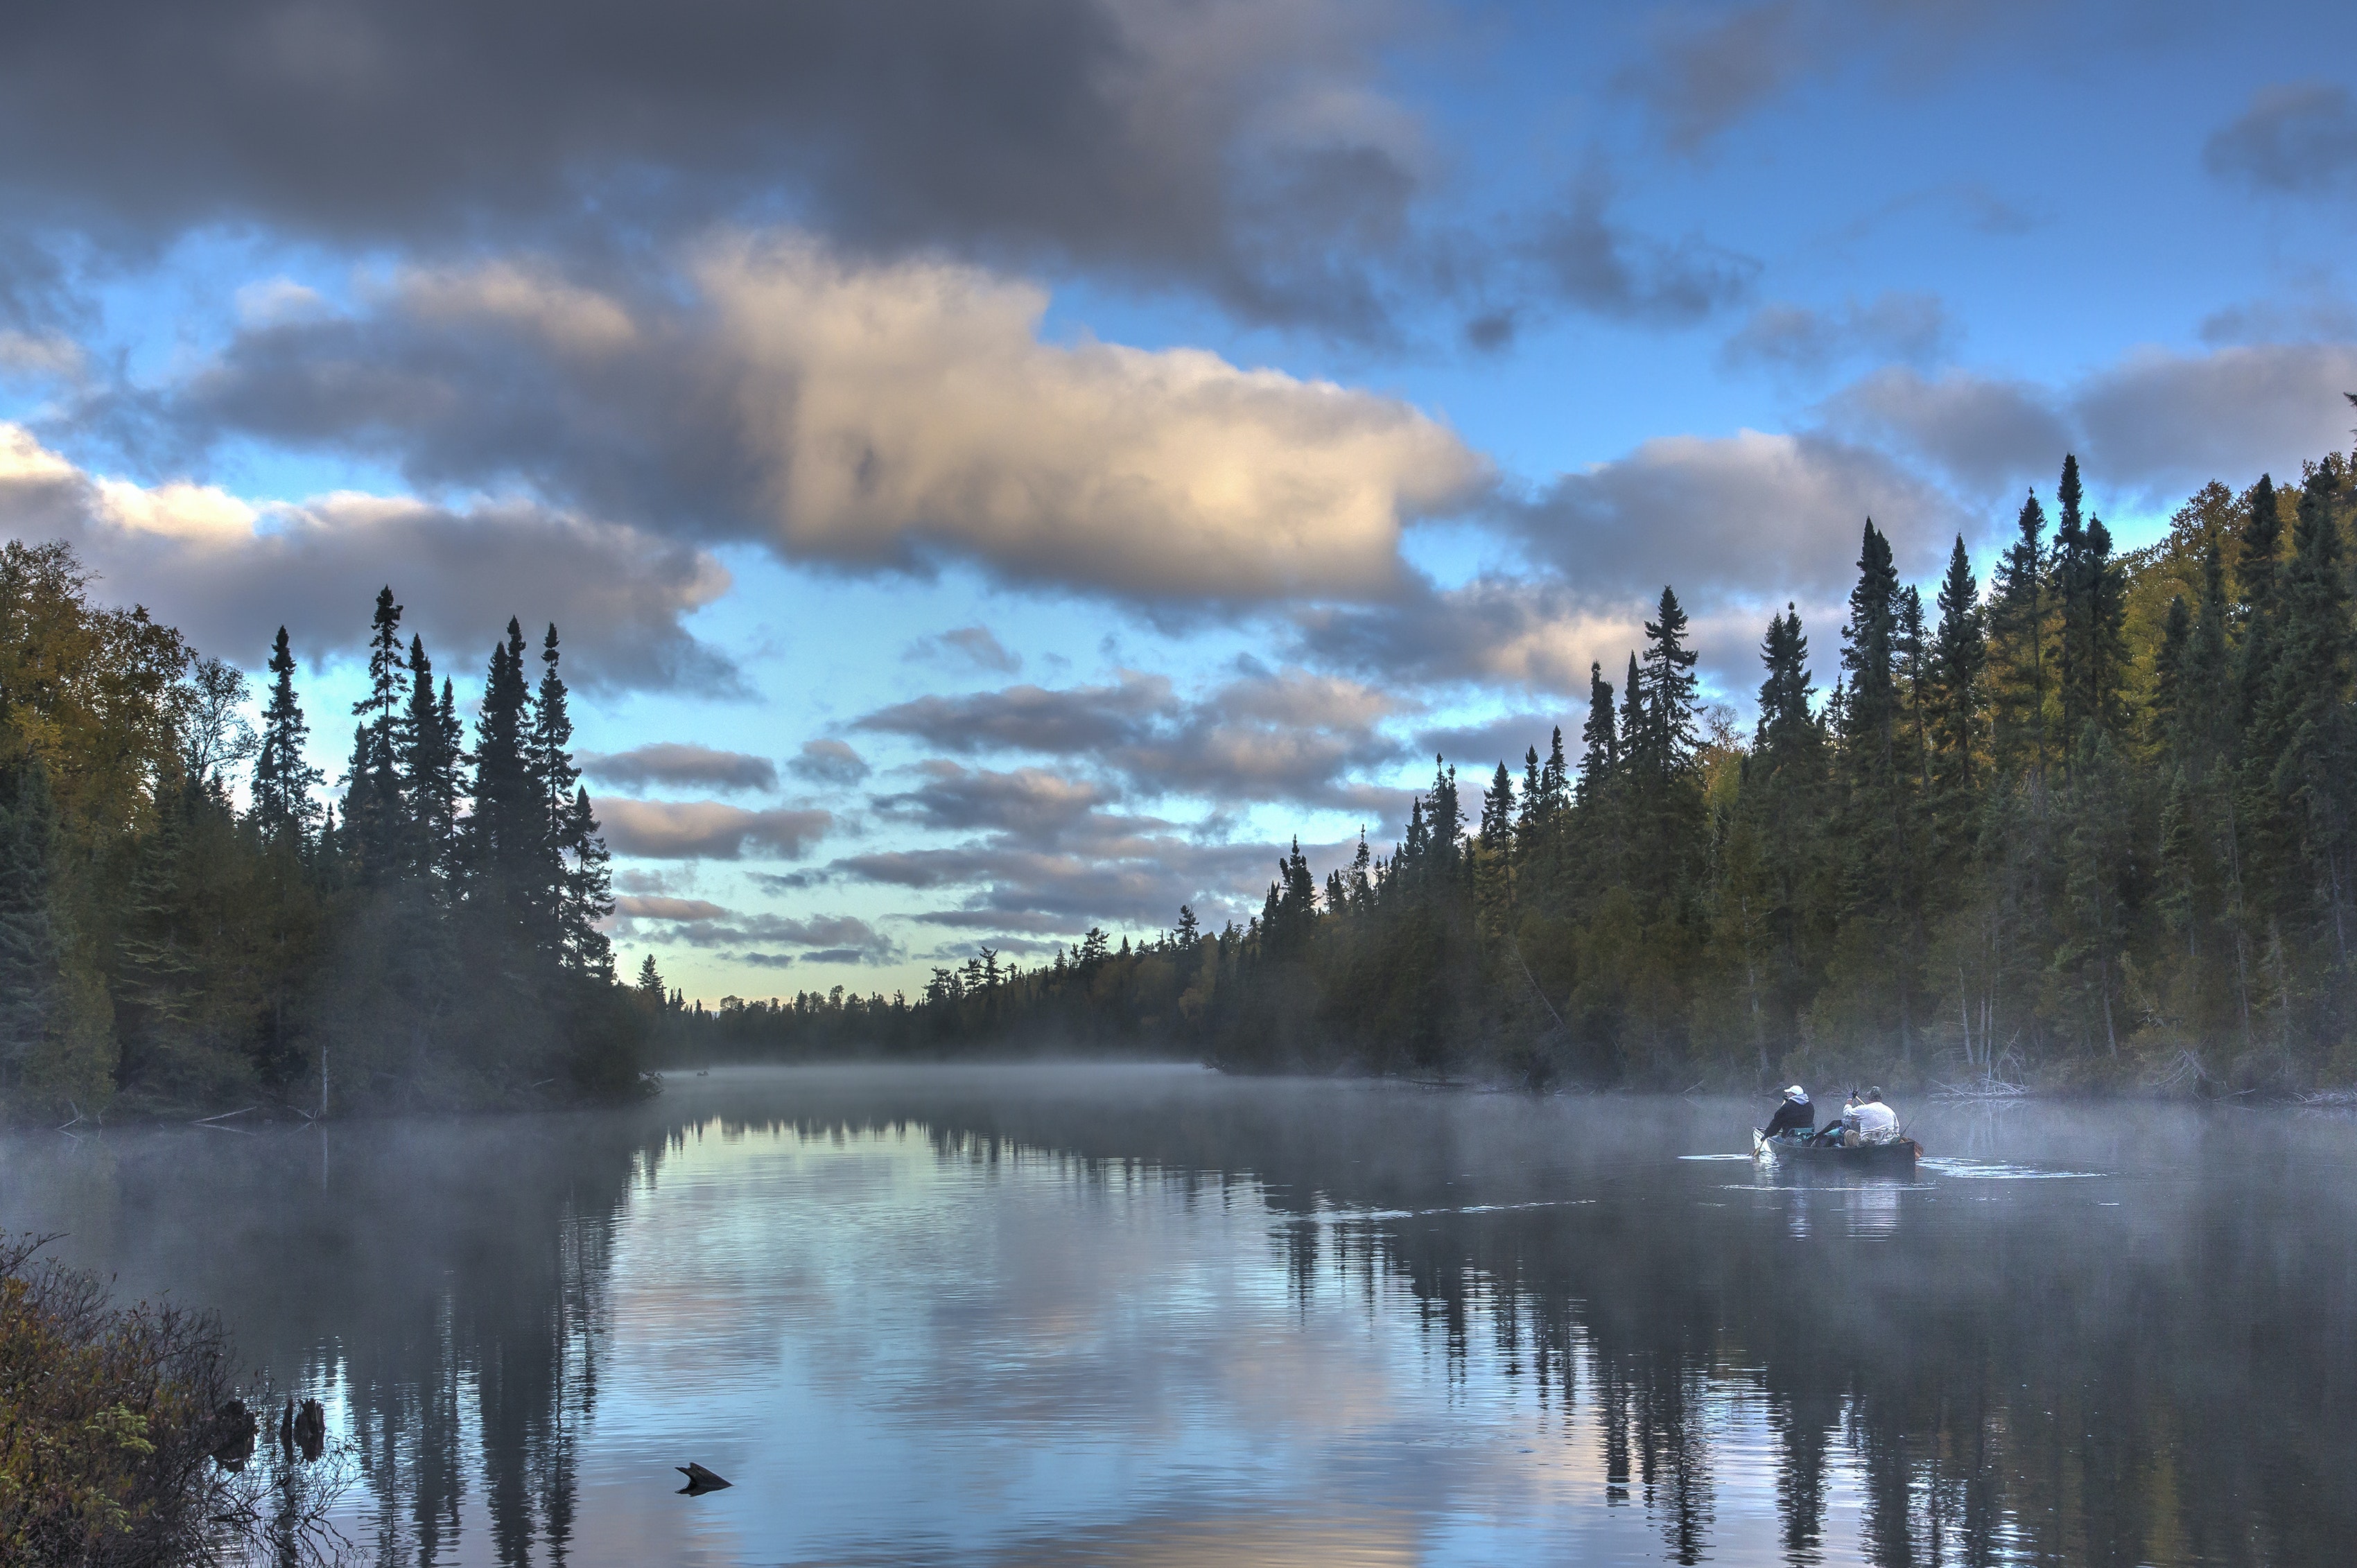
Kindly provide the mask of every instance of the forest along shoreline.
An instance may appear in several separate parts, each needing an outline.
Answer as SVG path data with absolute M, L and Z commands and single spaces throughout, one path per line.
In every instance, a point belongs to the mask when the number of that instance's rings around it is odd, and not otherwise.
M 669 995 L 657 1019 L 657 1060 L 685 1063 L 1060 1051 L 1187 1054 L 1230 1071 L 1342 1072 L 1537 1087 L 1756 1090 L 1796 1080 L 1980 1095 L 2152 1095 L 2346 1101 L 2357 1073 L 2350 940 L 2357 937 L 2357 631 L 2349 587 L 2357 499 L 2348 456 L 2306 463 L 2298 486 L 2208 484 L 2179 508 L 2160 542 L 2124 555 L 2085 504 L 2076 459 L 2066 456 L 2052 497 L 2027 496 L 1986 579 L 1959 536 L 1932 600 L 1899 580 L 1888 538 L 1867 521 L 1845 620 L 1823 680 L 1797 610 L 1773 615 L 1761 641 L 1758 719 L 1748 735 L 1702 696 L 1684 611 L 1667 587 L 1617 686 L 1597 664 L 1574 750 L 1560 727 L 1475 792 L 1443 757 L 1387 856 L 1367 844 L 1319 882 L 1297 843 L 1279 860 L 1258 916 L 1210 931 L 1183 905 L 1172 928 L 1137 940 L 1100 931 L 1027 969 L 985 948 L 960 969 L 935 969 L 920 999 L 831 993 L 688 1005 Z M 663 996 L 651 960 L 640 984 Z
M 986 946 L 910 996 L 815 992 L 705 1005 L 667 984 L 651 951 L 624 982 L 602 929 L 613 908 L 595 808 L 574 763 L 556 627 L 534 654 L 516 621 L 492 647 L 472 730 L 389 587 L 377 597 L 350 761 L 335 799 L 303 758 L 308 731 L 282 628 L 258 733 L 241 717 L 245 677 L 140 612 L 99 606 L 68 546 L 12 542 L 0 550 L 0 1098 L 14 1120 L 341 1113 L 576 1105 L 652 1093 L 659 1070 L 731 1061 L 1022 1058 L 1055 1053 L 1200 1060 L 1227 1071 L 1338 1073 L 1536 1089 L 1749 1090 L 1796 1081 L 1991 1093 L 2225 1095 L 2346 1103 L 2357 1089 L 2357 627 L 2350 588 L 2357 498 L 2349 457 L 2308 462 L 2297 485 L 2204 486 L 2150 548 L 2120 554 L 2066 456 L 2052 498 L 2027 497 L 1985 583 L 1960 535 L 1931 602 L 1899 579 L 1889 539 L 1868 520 L 1827 682 L 1790 605 L 1766 627 L 1754 725 L 1704 700 L 1685 612 L 1667 586 L 1617 683 L 1592 665 L 1585 719 L 1465 789 L 1444 757 L 1387 854 L 1365 842 L 1319 882 L 1297 842 L 1277 862 L 1259 914 L 1211 931 L 1185 904 L 1167 931 L 1086 936 L 1028 969 Z

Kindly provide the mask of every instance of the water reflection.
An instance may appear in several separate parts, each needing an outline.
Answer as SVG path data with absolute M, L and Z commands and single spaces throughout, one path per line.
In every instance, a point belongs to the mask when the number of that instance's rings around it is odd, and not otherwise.
M 1915 1128 L 1932 1155 L 1912 1183 L 1756 1172 L 1745 1159 L 1679 1159 L 1740 1147 L 1745 1106 L 1437 1095 L 1361 1085 L 1229 1080 L 1169 1069 L 716 1073 L 629 1114 L 382 1124 L 238 1140 L 175 1130 L 0 1145 L 0 1226 L 70 1230 L 69 1255 L 225 1311 L 247 1352 L 329 1399 L 338 1429 L 358 1435 L 369 1487 L 351 1530 L 385 1563 L 1473 1562 L 2290 1563 L 2340 1560 L 2357 1510 L 2349 1380 L 2357 1127 L 2339 1120 L 2147 1108 L 1931 1112 Z M 670 1491 L 691 1458 L 737 1483 L 694 1500 Z

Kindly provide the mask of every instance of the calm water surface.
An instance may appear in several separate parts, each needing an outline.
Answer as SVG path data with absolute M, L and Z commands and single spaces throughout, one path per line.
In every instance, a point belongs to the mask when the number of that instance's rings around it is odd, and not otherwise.
M 345 1530 L 373 1559 L 402 1563 L 2328 1563 L 2357 1556 L 2357 1121 L 2263 1110 L 1903 1107 L 1932 1156 L 1915 1183 L 1778 1180 L 1740 1155 L 1755 1104 L 1464 1095 L 1346 1083 L 1223 1079 L 1188 1068 L 716 1070 L 628 1113 L 401 1122 L 243 1135 L 181 1128 L 0 1141 L 0 1229 L 66 1231 L 64 1256 L 118 1274 L 121 1288 L 220 1308 L 248 1357 L 318 1394 L 362 1458 Z M 736 1485 L 694 1499 L 671 1490 L 692 1458 Z

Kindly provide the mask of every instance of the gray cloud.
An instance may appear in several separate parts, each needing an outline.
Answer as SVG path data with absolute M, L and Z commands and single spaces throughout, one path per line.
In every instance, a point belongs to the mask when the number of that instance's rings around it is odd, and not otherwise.
M 847 743 L 829 737 L 806 741 L 788 768 L 797 777 L 813 783 L 843 787 L 855 786 L 867 778 L 872 769 L 859 753 Z
M 1216 800 L 1278 800 L 1365 810 L 1375 798 L 1353 775 L 1398 760 L 1403 748 L 1379 726 L 1408 704 L 1358 682 L 1299 669 L 1273 671 L 1246 662 L 1231 680 L 1194 699 L 1180 699 L 1165 677 L 1126 673 L 1115 684 L 1056 690 L 1028 685 L 964 695 L 927 697 L 881 709 L 856 721 L 859 728 L 909 736 L 956 755 L 1010 750 L 1086 757 L 1126 779 L 1142 794 L 1195 795 Z
M 845 915 L 793 917 L 764 912 L 742 913 L 704 901 L 670 898 L 617 898 L 618 932 L 626 937 L 704 949 L 739 950 L 723 953 L 730 961 L 780 968 L 795 961 L 791 955 L 764 954 L 753 949 L 780 946 L 814 950 L 802 953 L 801 961 L 824 963 L 858 962 L 879 964 L 898 961 L 904 954 L 900 945 L 860 918 Z
M 1828 311 L 1786 303 L 1763 305 L 1723 346 L 1720 359 L 1728 366 L 1765 365 L 1802 372 L 1820 372 L 1844 360 L 1859 357 L 1919 363 L 1938 359 L 1949 349 L 1955 336 L 1955 324 L 1937 295 L 1887 291 L 1864 303 L 1852 299 Z
M 1553 714 L 1523 712 L 1477 725 L 1426 730 L 1415 738 L 1419 754 L 1441 756 L 1467 769 L 1469 778 L 1486 789 L 1488 771 L 1501 761 L 1507 764 L 1520 788 L 1525 752 L 1534 747 L 1544 760 L 1554 727 L 1562 726 L 1567 733 L 1566 754 L 1577 753 L 1577 733 L 1586 710 L 1567 707 Z
M 991 750 L 1018 750 L 1066 755 L 1105 751 L 1128 741 L 1174 709 L 1176 699 L 1168 678 L 1125 671 L 1113 685 L 1054 689 L 1028 684 L 967 695 L 931 695 L 880 709 L 856 721 L 855 728 L 917 737 L 939 749 L 964 755 Z
M 600 795 L 594 802 L 608 842 L 617 854 L 656 859 L 737 859 L 747 856 L 796 859 L 834 825 L 831 813 L 819 810 L 773 809 L 755 811 L 716 801 L 658 801 Z
M 1614 75 L 1614 90 L 1642 106 L 1674 152 L 1695 154 L 1734 124 L 1807 83 L 1867 65 L 1893 96 L 1910 97 L 1952 70 L 1976 47 L 2004 47 L 2029 30 L 2041 44 L 2093 52 L 2135 47 L 2139 33 L 2149 28 L 2149 6 L 2103 3 L 2059 8 L 2025 0 L 1762 0 L 1754 4 L 1706 8 L 1668 7 L 1652 12 L 1645 52 Z
M 620 895 L 616 897 L 614 913 L 622 918 L 685 922 L 702 922 L 727 918 L 730 912 L 724 908 L 705 900 L 657 896 Z
M 2043 474 L 2059 469 L 2060 455 L 2071 445 L 2072 425 L 2053 392 L 2037 384 L 1953 370 L 1930 377 L 1903 367 L 1884 367 L 1840 392 L 1826 406 L 1835 425 L 1870 435 L 1931 460 L 1969 489 L 1989 496 L 2008 489 L 2026 473 Z
M 2179 493 L 2215 476 L 2245 484 L 2263 469 L 2297 473 L 2300 461 L 2346 446 L 2350 410 L 2343 392 L 2357 388 L 2357 342 L 2227 348 L 2202 356 L 2140 353 L 2075 388 L 2074 409 L 2087 437 L 2082 462 L 2116 485 L 2138 487 L 2156 497 Z
M 2307 80 L 2258 88 L 2243 114 L 2211 134 L 2204 145 L 2203 161 L 2210 173 L 2255 190 L 2301 195 L 2335 193 L 2357 175 L 2357 103 L 2344 86 Z
M 1649 440 L 1623 457 L 1560 478 L 1533 498 L 1497 510 L 1495 523 L 1520 540 L 1534 569 L 1494 570 L 1447 589 L 1424 581 L 1387 604 L 1311 607 L 1294 612 L 1292 657 L 1399 685 L 1511 685 L 1583 699 L 1594 661 L 1616 682 L 1664 585 L 1675 587 L 1709 678 L 1739 693 L 1751 680 L 1750 652 L 1770 613 L 1794 599 L 1813 617 L 1842 600 L 1854 578 L 1861 528 L 1870 515 L 1890 537 L 1903 573 L 1932 571 L 1949 538 L 1980 521 L 1944 489 L 1883 451 L 1824 431 L 1770 435 L 1747 430 L 1727 437 L 1680 436 Z
M 22 427 L 0 422 L 0 529 L 23 538 L 59 537 L 72 542 L 96 574 L 102 598 L 143 604 L 205 650 L 255 667 L 266 657 L 271 633 L 282 623 L 308 659 L 354 651 L 363 644 L 377 588 L 389 583 L 406 609 L 404 628 L 422 634 L 442 673 L 471 676 L 511 615 L 533 629 L 554 621 L 563 633 L 567 679 L 588 689 L 684 685 L 737 691 L 735 666 L 685 629 L 684 618 L 726 591 L 730 577 L 716 558 L 698 549 L 530 504 L 489 502 L 455 510 L 407 499 L 341 494 L 260 509 L 219 489 L 178 481 L 149 488 L 91 476 L 40 446 Z
M 1859 527 L 1869 515 L 1887 528 L 1905 564 L 1910 540 L 1945 538 L 1962 516 L 1944 493 L 1882 452 L 1819 432 L 1770 435 L 1747 430 L 1727 437 L 1676 436 L 1647 440 L 1624 457 L 1563 478 L 1511 520 L 1536 552 L 1589 595 L 1626 603 L 1626 596 L 1656 596 L 1662 584 L 1674 584 L 1690 607 L 1705 607 L 1727 596 L 1774 597 L 1847 589 Z
M 1609 220 L 1609 188 L 1601 174 L 1593 171 L 1576 185 L 1561 206 L 1540 220 L 1525 253 L 1544 289 L 1578 307 L 1604 317 L 1660 325 L 1686 326 L 1747 296 L 1760 268 L 1759 261 L 1716 246 L 1693 234 L 1673 242 L 1641 235 Z
M 957 628 L 920 639 L 909 648 L 904 657 L 912 660 L 946 658 L 1000 673 L 1010 674 L 1019 671 L 1023 661 L 1020 655 L 1007 650 L 985 626 L 977 626 Z
M 677 227 L 763 204 L 792 207 L 856 245 L 1106 269 L 1150 285 L 1190 285 L 1255 318 L 1377 329 L 1384 264 L 1415 236 L 1410 214 L 1431 185 L 1417 121 L 1381 95 L 1374 80 L 1400 10 L 1309 0 L 888 0 L 845 8 L 718 4 L 651 17 L 632 0 L 593 0 L 566 8 L 562 27 L 524 0 L 416 9 L 234 0 L 197 19 L 167 5 L 57 9 L 19 18 L 0 62 L 0 193 L 24 221 L 160 240 L 187 229 L 253 223 L 360 245 L 574 233 L 582 218 Z
M 769 758 L 683 743 L 649 743 L 619 753 L 583 753 L 578 765 L 592 779 L 630 789 L 662 786 L 700 785 L 734 790 L 770 790 L 778 786 L 777 766 Z
M 918 917 L 938 925 L 1028 931 L 1031 935 L 1076 934 L 1095 924 L 1159 929 L 1174 921 L 1180 903 L 1191 903 L 1202 917 L 1217 918 L 1255 910 L 1278 852 L 1263 844 L 1201 843 L 1174 833 L 1146 837 L 1121 846 L 1093 846 L 1091 853 L 1051 852 L 986 841 L 952 848 L 885 852 L 842 858 L 829 868 L 841 877 L 915 890 L 975 889 L 963 905 Z
M 1875 373 L 1836 395 L 1826 406 L 1829 417 L 1851 428 L 1868 431 L 1935 463 L 1964 488 L 1986 495 L 2050 478 L 2064 450 L 2077 451 L 2093 484 L 2158 500 L 2218 478 L 2244 484 L 2262 471 L 2296 472 L 2300 460 L 2341 446 L 2347 435 L 2346 389 L 2357 388 L 2357 345 L 2346 341 L 2229 346 L 2197 356 L 2143 349 L 2065 387 L 2052 388 L 1951 371 L 1931 380 L 1899 368 Z
M 1803 11 L 1797 0 L 1774 0 L 1723 13 L 1702 23 L 1678 13 L 1662 14 L 1655 26 L 1652 49 L 1617 75 L 1616 87 L 1640 100 L 1662 124 L 1667 143 L 1678 152 L 1691 152 L 1760 104 L 1781 94 L 1813 61 Z
M 1075 586 L 1143 599 L 1254 601 L 1308 592 L 1380 596 L 1397 582 L 1399 533 L 1405 522 L 1461 509 L 1488 484 L 1488 466 L 1447 428 L 1397 400 L 1230 364 L 1207 352 L 1041 340 L 1042 291 L 935 259 L 863 266 L 792 234 L 711 239 L 690 258 L 687 276 L 642 279 L 636 291 L 587 285 L 542 262 L 410 272 L 365 315 L 253 326 L 166 403 L 178 428 L 203 442 L 231 435 L 392 461 L 419 488 L 526 489 L 556 504 L 705 538 L 756 539 L 786 556 L 866 570 L 927 570 L 943 559 L 971 559 L 1004 579 Z
M 1144 827 L 1167 828 L 1168 824 L 1102 817 L 1099 810 L 1114 800 L 1114 792 L 1100 784 L 1071 780 L 1042 769 L 1027 768 L 1007 772 L 971 769 L 951 761 L 936 760 L 920 766 L 924 781 L 914 790 L 875 797 L 877 811 L 935 829 L 960 831 L 986 829 L 1035 843 L 1056 843 L 1080 825 L 1088 825 L 1099 840 L 1110 834 L 1126 836 Z
M 2206 316 L 2196 329 L 2203 342 L 2213 347 L 2293 342 L 2357 341 L 2357 308 L 2333 290 L 2319 285 L 2284 298 L 2264 298 L 2225 307 Z

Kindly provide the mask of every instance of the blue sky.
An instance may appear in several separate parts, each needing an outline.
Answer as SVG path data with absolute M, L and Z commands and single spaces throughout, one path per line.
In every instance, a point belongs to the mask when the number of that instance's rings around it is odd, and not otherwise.
M 2116 536 L 2140 542 L 2204 479 L 2240 485 L 2347 441 L 2357 313 L 2345 268 L 2357 193 L 2356 17 L 2339 7 L 1889 3 L 1608 7 L 1301 0 L 903 0 L 842 12 L 745 5 L 390 7 L 249 0 L 202 16 L 127 3 L 13 23 L 0 92 L 0 527 L 75 542 L 102 581 L 252 669 L 283 621 L 307 658 L 306 695 L 331 771 L 374 586 L 391 581 L 440 667 L 471 684 L 507 615 L 560 623 L 622 896 L 616 940 L 701 996 L 909 986 L 986 943 L 1031 958 L 1088 928 L 1151 931 L 1187 901 L 1213 921 L 1247 914 L 1287 837 L 1339 854 L 1361 825 L 1386 844 L 1437 747 L 1475 776 L 1580 716 L 1590 660 L 1615 674 L 1665 581 L 1693 613 L 1713 690 L 1742 717 L 1766 615 L 1798 602 L 1827 680 L 1859 526 L 1870 511 L 1920 578 L 1960 531 L 1977 552 L 2072 449 Z

